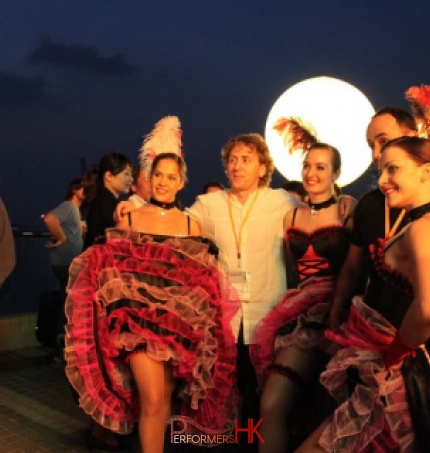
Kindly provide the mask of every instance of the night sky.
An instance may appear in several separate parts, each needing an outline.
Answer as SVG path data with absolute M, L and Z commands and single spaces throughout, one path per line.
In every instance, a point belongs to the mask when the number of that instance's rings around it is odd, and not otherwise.
M 39 216 L 60 203 L 70 179 L 81 174 L 82 160 L 88 165 L 96 163 L 103 154 L 113 150 L 126 153 L 136 162 L 141 139 L 163 115 L 177 115 L 182 122 L 185 159 L 188 164 L 190 181 L 181 196 L 187 206 L 206 182 L 215 179 L 225 182 L 219 155 L 221 146 L 233 135 L 250 132 L 264 133 L 265 120 L 272 104 L 286 88 L 306 78 L 326 75 L 346 80 L 364 92 L 376 109 L 386 105 L 409 106 L 404 100 L 404 92 L 409 86 L 430 83 L 430 60 L 427 46 L 430 42 L 430 1 L 326 0 L 300 1 L 244 0 L 0 0 L 0 194 L 8 209 L 13 225 L 28 229 L 44 229 Z M 356 196 L 367 188 L 364 182 L 349 188 Z M 275 175 L 273 187 L 283 184 L 280 175 Z

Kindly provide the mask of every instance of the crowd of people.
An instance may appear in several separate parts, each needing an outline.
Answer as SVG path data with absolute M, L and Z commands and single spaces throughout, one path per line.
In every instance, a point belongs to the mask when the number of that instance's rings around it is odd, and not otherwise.
M 187 169 L 182 154 L 180 125 L 176 117 L 163 118 L 145 140 L 141 152 L 141 165 L 135 169 L 126 155 L 107 153 L 89 176 L 71 182 L 64 202 L 44 217 L 53 239 L 49 244 L 53 267 L 64 293 L 68 276 L 64 355 L 67 375 L 80 406 L 91 418 L 87 445 L 114 452 L 128 448 L 126 436 L 136 428 L 142 453 L 163 453 L 167 422 L 172 415 L 192 418 L 200 428 L 214 432 L 233 432 L 236 426 L 258 426 L 259 440 L 241 436 L 238 445 L 231 445 L 231 451 L 268 453 L 303 452 L 426 452 L 430 420 L 430 361 L 426 346 L 430 336 L 430 290 L 426 272 L 430 263 L 430 245 L 426 239 L 430 220 L 430 141 L 419 137 L 414 117 L 403 109 L 388 107 L 379 110 L 370 120 L 366 133 L 373 160 L 379 171 L 378 188 L 367 193 L 358 201 L 339 193 L 336 183 L 341 171 L 341 154 L 328 143 L 314 142 L 303 150 L 302 183 L 287 184 L 282 190 L 269 188 L 274 166 L 265 140 L 257 133 L 239 135 L 229 140 L 221 150 L 221 161 L 229 182 L 228 188 L 217 182 L 208 183 L 191 207 L 182 210 L 177 195 L 187 182 Z M 79 209 L 86 200 L 86 226 L 83 230 Z M 120 196 L 131 193 L 129 201 L 120 202 Z

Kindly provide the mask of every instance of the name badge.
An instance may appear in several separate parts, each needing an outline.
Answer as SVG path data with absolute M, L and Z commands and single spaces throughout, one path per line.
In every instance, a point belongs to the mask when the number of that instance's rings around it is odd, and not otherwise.
M 239 270 L 235 270 L 228 272 L 227 277 L 230 285 L 229 290 L 229 300 L 236 300 L 239 298 L 243 302 L 249 302 L 250 296 L 250 282 L 251 280 L 249 271 Z

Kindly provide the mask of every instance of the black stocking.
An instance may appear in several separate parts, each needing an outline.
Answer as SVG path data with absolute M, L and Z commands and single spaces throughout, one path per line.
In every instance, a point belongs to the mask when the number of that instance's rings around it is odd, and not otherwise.
M 304 417 L 303 408 L 308 407 L 311 402 L 307 397 L 310 382 L 318 377 L 324 357 L 320 351 L 314 348 L 310 349 L 300 349 L 296 347 L 291 347 L 280 352 L 276 358 L 274 364 L 268 369 L 268 375 L 261 398 L 260 415 L 263 420 L 259 430 L 266 444 L 260 444 L 259 453 L 285 453 L 288 449 L 291 433 L 303 429 Z M 303 418 L 301 422 L 300 411 Z

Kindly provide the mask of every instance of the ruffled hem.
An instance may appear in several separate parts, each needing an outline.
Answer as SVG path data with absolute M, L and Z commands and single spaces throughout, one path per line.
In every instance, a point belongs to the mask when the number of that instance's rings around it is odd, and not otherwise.
M 129 433 L 139 414 L 138 398 L 127 359 L 132 352 L 143 350 L 153 359 L 171 362 L 174 376 L 182 381 L 179 393 L 182 402 L 181 415 L 192 417 L 203 426 L 222 429 L 235 417 L 237 398 L 235 387 L 235 369 L 236 353 L 235 342 L 230 323 L 239 306 L 222 299 L 220 291 L 221 276 L 216 267 L 216 261 L 209 251 L 211 244 L 199 238 L 156 238 L 142 234 L 132 234 L 130 238 L 123 232 L 112 231 L 106 244 L 94 246 L 74 260 L 70 269 L 69 295 L 66 304 L 68 323 L 66 330 L 66 373 L 71 383 L 80 394 L 80 406 L 100 424 L 117 433 Z
M 279 303 L 257 324 L 250 346 L 250 357 L 257 374 L 260 385 L 265 382 L 267 369 L 273 362 L 277 354 L 281 349 L 296 345 L 305 348 L 317 346 L 325 352 L 333 353 L 331 343 L 324 337 L 323 328 L 326 322 L 331 305 L 335 281 L 335 277 L 316 277 L 308 279 L 296 289 L 288 290 Z M 296 324 L 290 333 L 282 335 L 279 331 L 282 327 L 295 322 Z
M 368 450 L 369 446 L 378 443 L 378 438 L 382 436 L 386 437 L 388 432 L 394 442 L 402 452 L 412 453 L 418 451 L 414 439 L 414 434 L 403 377 L 401 371 L 401 364 L 392 368 L 387 372 L 384 365 L 383 354 L 395 335 L 395 328 L 379 314 L 364 304 L 357 296 L 353 301 L 349 319 L 340 332 L 326 332 L 327 337 L 343 346 L 330 361 L 320 378 L 321 382 L 333 397 L 343 402 L 335 411 L 331 422 L 319 439 L 319 444 L 328 452 L 338 452 L 353 453 Z M 348 384 L 351 369 L 358 371 L 354 379 L 354 390 L 348 395 Z

